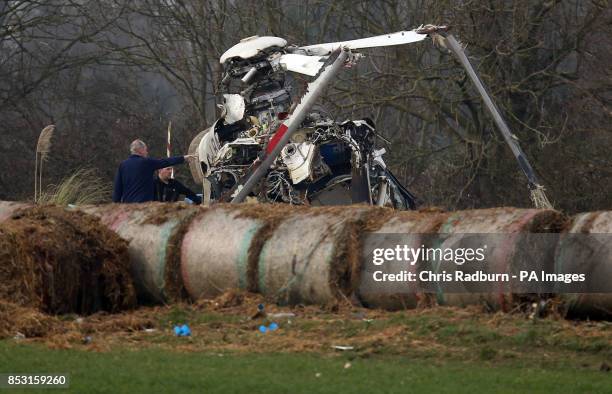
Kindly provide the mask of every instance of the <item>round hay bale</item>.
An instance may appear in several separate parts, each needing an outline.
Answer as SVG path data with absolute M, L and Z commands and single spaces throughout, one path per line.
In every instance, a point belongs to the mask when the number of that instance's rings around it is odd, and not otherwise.
M 528 239 L 521 235 L 527 233 L 558 233 L 564 226 L 565 218 L 560 212 L 550 210 L 503 208 L 455 211 L 441 227 L 435 247 L 443 249 L 479 248 L 490 242 L 494 245 L 487 250 L 485 262 L 482 267 L 473 262 L 460 265 L 431 261 L 426 267 L 436 273 L 446 272 L 454 276 L 456 271 L 461 271 L 466 274 L 474 274 L 478 269 L 486 273 L 500 273 L 517 274 L 521 269 L 527 270 L 533 267 L 530 263 L 535 262 L 548 272 L 552 272 L 556 239 L 538 238 L 533 237 Z M 438 304 L 454 306 L 483 305 L 489 310 L 509 311 L 523 300 L 529 300 L 539 296 L 525 294 L 522 288 L 510 288 L 508 283 L 498 283 L 498 290 L 491 292 L 480 292 L 476 289 L 482 288 L 482 283 L 478 282 L 455 283 L 451 292 L 443 290 L 440 285 L 434 287 L 429 285 L 427 290 L 434 293 Z
M 258 237 L 258 232 L 264 227 L 266 222 L 260 219 L 241 215 L 241 210 L 227 205 L 218 205 L 208 209 L 196 216 L 189 226 L 182 241 L 181 252 L 181 267 L 183 281 L 188 292 L 192 299 L 209 298 L 215 297 L 231 289 L 253 289 L 255 285 L 254 275 L 257 269 L 253 265 L 253 259 L 249 265 L 249 253 L 252 245 Z
M 392 247 L 399 242 L 406 244 L 411 248 L 419 248 L 424 244 L 428 244 L 428 234 L 435 234 L 449 215 L 439 211 L 427 211 L 423 212 L 405 211 L 403 212 L 394 212 L 392 217 L 383 217 L 378 228 L 364 228 L 366 232 L 363 237 L 362 256 L 368 260 L 363 262 L 359 287 L 357 295 L 364 306 L 370 308 L 378 308 L 390 310 L 415 309 L 423 300 L 424 294 L 419 291 L 417 283 L 408 283 L 399 281 L 391 282 L 376 282 L 373 277 L 375 271 L 380 271 L 384 274 L 396 274 L 406 270 L 416 274 L 418 265 L 409 265 L 399 262 L 387 262 L 379 266 L 375 265 L 369 260 L 374 249 Z
M 128 248 L 130 259 L 130 267 L 139 300 L 144 303 L 161 303 L 186 297 L 186 292 L 183 285 L 180 273 L 180 246 L 184 233 L 195 214 L 199 211 L 198 207 L 182 204 L 156 203 L 144 204 L 109 204 L 97 206 L 90 206 L 78 208 L 86 212 L 92 214 L 100 218 L 101 222 L 128 242 Z
M 44 312 L 57 314 L 70 313 L 88 314 L 101 310 L 113 312 L 135 307 L 135 294 L 131 278 L 129 274 L 127 244 L 113 233 L 102 226 L 97 218 L 78 212 L 69 212 L 60 207 L 49 206 L 32 208 L 18 213 L 0 225 L 0 299 L 24 306 L 37 308 Z
M 585 273 L 587 279 L 582 285 L 587 289 L 609 289 L 612 276 L 612 244 L 609 239 L 612 232 L 612 211 L 579 214 L 573 217 L 567 231 L 562 235 L 557 247 L 555 258 L 555 272 L 559 274 Z M 608 291 L 607 293 L 574 293 L 560 294 L 567 317 L 572 318 L 605 319 L 612 319 L 612 293 Z
M 30 203 L 10 201 L 0 201 L 0 222 L 3 222 L 11 217 L 15 213 L 20 210 L 29 208 L 34 205 Z
M 258 262 L 258 290 L 263 294 L 274 299 L 281 304 L 306 304 L 310 303 L 324 305 L 334 303 L 340 298 L 350 295 L 356 288 L 360 263 L 359 258 L 359 245 L 360 229 L 367 214 L 374 208 L 345 206 L 301 209 L 289 214 L 273 228 L 263 246 Z

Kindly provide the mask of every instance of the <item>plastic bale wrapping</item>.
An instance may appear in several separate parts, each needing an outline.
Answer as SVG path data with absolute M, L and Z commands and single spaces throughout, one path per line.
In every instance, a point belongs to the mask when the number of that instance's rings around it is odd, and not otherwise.
M 258 292 L 258 260 L 262 247 L 278 224 L 289 214 L 306 208 L 280 204 L 250 204 L 217 204 L 201 214 L 194 220 L 186 233 L 181 247 L 182 273 L 185 284 L 192 299 L 213 298 L 230 290 L 246 290 L 252 292 Z
M 186 294 L 180 273 L 180 246 L 182 238 L 192 219 L 199 210 L 199 207 L 183 204 L 153 203 L 143 204 L 111 204 L 96 206 L 79 207 L 79 209 L 99 217 L 102 223 L 115 232 L 129 243 L 130 268 L 139 300 L 144 303 L 162 303 L 172 300 L 183 298 Z
M 369 213 L 376 212 L 377 208 L 369 208 L 356 206 L 299 209 L 288 214 L 273 228 L 269 229 L 269 234 L 262 247 L 258 262 L 258 291 L 281 304 L 308 304 L 331 305 L 354 292 L 358 284 L 360 264 L 360 231 Z
M 104 227 L 97 218 L 78 212 L 67 211 L 60 207 L 46 206 L 20 211 L 0 225 L 0 299 L 24 307 L 35 308 L 47 313 L 59 314 L 70 313 L 88 314 L 101 310 L 114 312 L 134 307 L 136 303 L 134 287 L 129 271 L 127 244 L 116 235 Z
M 431 210 L 427 211 L 392 212 L 392 216 L 384 216 L 363 228 L 362 256 L 367 259 L 371 258 L 371 252 L 377 248 L 390 248 L 400 241 L 409 247 L 417 249 L 428 242 L 427 236 L 437 233 L 439 228 L 449 215 L 439 210 Z M 418 289 L 417 283 L 408 287 L 405 282 L 397 281 L 376 282 L 373 277 L 375 271 L 379 271 L 383 274 L 396 274 L 405 269 L 416 274 L 418 264 L 411 265 L 404 262 L 389 262 L 376 266 L 369 261 L 364 261 L 365 265 L 361 271 L 359 288 L 357 294 L 358 298 L 365 307 L 392 310 L 413 309 L 421 305 L 425 297 Z
M 510 275 L 517 274 L 521 269 L 526 270 L 533 268 L 544 269 L 551 273 L 554 265 L 554 252 L 556 245 L 556 236 L 545 238 L 529 239 L 523 235 L 529 233 L 558 233 L 564 226 L 566 219 L 561 213 L 551 210 L 507 208 L 493 208 L 461 211 L 453 212 L 441 227 L 434 247 L 442 250 L 462 248 L 482 248 L 490 239 L 494 246 L 486 250 L 483 268 L 473 263 L 459 264 L 443 262 L 438 258 L 428 262 L 418 269 L 429 269 L 435 273 L 447 272 L 455 278 L 455 271 L 461 271 L 465 274 L 474 274 L 476 270 L 482 270 L 486 273 L 506 273 Z M 501 282 L 490 285 L 497 286 L 498 290 L 490 292 L 480 292 L 476 290 L 483 285 L 479 282 L 453 283 L 453 291 L 444 291 L 439 284 L 434 288 L 430 285 L 427 290 L 434 295 L 438 304 L 453 306 L 482 305 L 489 311 L 510 311 L 523 301 L 527 301 L 539 298 L 538 294 L 528 294 L 521 288 L 510 288 L 510 284 Z
M 573 217 L 566 231 L 561 237 L 555 254 L 555 272 L 559 274 L 585 273 L 585 281 L 584 285 L 586 289 L 609 289 L 612 276 L 612 244 L 609 239 L 612 234 L 612 211 L 579 214 Z M 570 318 L 612 319 L 612 293 L 594 293 L 576 293 L 560 294 L 565 314 Z
M 30 208 L 33 206 L 32 204 L 23 202 L 5 201 L 0 201 L 0 222 L 3 222 L 11 217 L 15 213 L 20 210 Z
M 240 209 L 227 205 L 217 205 L 200 213 L 191 223 L 182 241 L 181 254 L 181 264 L 182 276 L 186 289 L 192 299 L 210 298 L 215 297 L 231 289 L 253 290 L 254 285 L 253 272 L 254 268 L 249 269 L 249 252 L 251 245 L 257 238 L 257 234 L 267 224 L 264 220 L 241 215 Z M 256 207 L 263 210 L 265 206 L 257 204 Z

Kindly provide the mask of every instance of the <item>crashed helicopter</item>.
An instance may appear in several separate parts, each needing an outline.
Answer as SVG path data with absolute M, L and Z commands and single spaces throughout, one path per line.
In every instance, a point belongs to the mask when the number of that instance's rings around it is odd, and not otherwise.
M 533 202 L 538 208 L 551 206 L 516 138 L 509 129 L 457 40 L 451 35 L 446 35 L 447 27 L 428 25 L 412 30 L 348 41 L 302 46 L 289 46 L 284 38 L 253 36 L 242 40 L 224 53 L 219 60 L 225 70 L 222 78 L 223 102 L 221 116 L 211 127 L 199 133 L 191 143 L 190 152 L 198 155 L 198 161 L 190 165 L 195 182 L 203 184 L 203 198 L 205 202 L 242 202 L 249 196 L 261 202 L 279 202 L 302 205 L 339 205 L 362 203 L 390 206 L 396 209 L 416 209 L 416 199 L 395 177 L 383 160 L 384 148 L 377 148 L 378 135 L 373 121 L 369 118 L 339 122 L 312 109 L 324 88 L 331 83 L 343 66 L 355 64 L 361 57 L 360 49 L 416 43 L 429 37 L 455 55 L 476 87 L 527 179 Z M 313 77 L 299 101 L 294 99 L 290 72 Z

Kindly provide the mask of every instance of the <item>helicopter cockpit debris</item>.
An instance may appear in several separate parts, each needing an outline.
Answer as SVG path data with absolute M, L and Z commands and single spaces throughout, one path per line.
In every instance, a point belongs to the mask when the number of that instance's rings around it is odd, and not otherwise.
M 396 209 L 415 209 L 417 199 L 398 180 L 382 160 L 386 149 L 378 147 L 379 137 L 374 122 L 369 118 L 338 121 L 313 108 L 323 89 L 332 82 L 343 66 L 354 64 L 361 56 L 358 49 L 415 43 L 430 37 L 456 55 L 481 94 L 504 136 L 510 132 L 454 37 L 444 35 L 448 27 L 428 25 L 413 30 L 348 41 L 302 46 L 290 46 L 284 38 L 252 36 L 244 39 L 226 51 L 220 58 L 224 71 L 222 82 L 223 100 L 221 117 L 211 126 L 196 137 L 199 166 L 192 170 L 203 184 L 204 200 L 241 202 L 248 196 L 263 202 L 279 202 L 302 205 L 338 205 L 362 203 L 390 206 Z M 506 139 L 528 179 L 532 195 L 537 191 L 547 200 L 517 142 Z M 297 99 L 292 72 L 312 78 L 303 95 Z

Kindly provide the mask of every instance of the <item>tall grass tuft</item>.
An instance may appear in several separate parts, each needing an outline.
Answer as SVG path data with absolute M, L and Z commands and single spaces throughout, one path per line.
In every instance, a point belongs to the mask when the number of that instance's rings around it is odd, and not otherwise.
M 35 182 L 34 201 L 37 202 L 42 193 L 42 176 L 44 163 L 48 158 L 51 147 L 51 142 L 55 129 L 55 125 L 47 125 L 41 132 L 37 141 L 35 161 Z
M 50 185 L 45 192 L 41 193 L 38 203 L 43 204 L 50 204 L 65 205 L 72 204 L 76 205 L 93 204 L 109 201 L 112 190 L 110 183 L 101 179 L 94 169 L 87 168 L 83 168 L 78 170 L 68 177 L 64 178 L 58 185 Z

